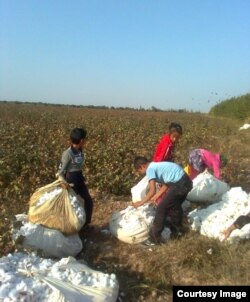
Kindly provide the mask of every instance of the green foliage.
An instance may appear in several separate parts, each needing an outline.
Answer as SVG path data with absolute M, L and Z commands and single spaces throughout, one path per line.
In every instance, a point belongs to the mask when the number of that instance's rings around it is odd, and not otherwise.
M 220 116 L 225 117 L 236 118 L 241 120 L 245 120 L 249 119 L 250 115 L 250 94 L 247 94 L 236 98 L 232 98 L 228 100 L 223 101 L 211 108 L 209 114 L 215 116 Z
M 121 110 L 78 108 L 74 107 L 25 104 L 3 103 L 0 106 L 0 133 L 1 137 L 0 154 L 0 198 L 24 198 L 28 201 L 28 197 L 37 188 L 54 181 L 63 150 L 69 146 L 68 139 L 71 128 L 85 126 L 88 132 L 88 141 L 85 151 L 86 159 L 84 173 L 90 187 L 98 190 L 120 195 L 128 195 L 132 186 L 136 183 L 139 177 L 133 169 L 133 160 L 136 155 L 145 155 L 150 159 L 162 135 L 167 132 L 169 125 L 173 120 L 182 123 L 184 134 L 176 150 L 176 161 L 184 165 L 186 163 L 187 155 L 190 148 L 201 147 L 211 149 L 215 139 L 210 137 L 210 133 L 224 136 L 233 132 L 234 126 L 230 121 L 223 121 L 223 127 L 220 127 L 220 120 L 201 114 L 188 113 Z

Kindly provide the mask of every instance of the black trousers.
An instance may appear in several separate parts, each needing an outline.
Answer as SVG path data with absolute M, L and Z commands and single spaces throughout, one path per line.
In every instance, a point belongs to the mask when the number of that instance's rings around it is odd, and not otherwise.
M 234 223 L 234 224 L 236 227 L 236 228 L 240 229 L 247 224 L 250 223 L 250 213 L 246 214 L 248 215 L 242 215 L 237 218 Z
M 92 214 L 93 208 L 93 201 L 90 195 L 87 187 L 85 183 L 85 180 L 83 176 L 81 171 L 76 171 L 78 172 L 67 172 L 66 177 L 66 179 L 68 183 L 72 183 L 74 185 L 73 188 L 76 194 L 80 195 L 84 200 L 84 205 L 86 216 L 86 221 L 85 225 L 87 225 L 91 223 Z
M 164 223 L 166 218 L 170 218 L 171 224 L 176 227 L 181 227 L 182 223 L 183 212 L 182 208 L 182 204 L 185 200 L 189 192 L 192 188 L 192 182 L 188 176 L 185 174 L 177 183 L 173 183 L 169 184 L 169 188 L 166 195 L 156 209 L 156 213 L 152 227 L 150 231 L 150 236 L 151 240 L 157 243 L 161 241 L 161 233 L 164 227 Z

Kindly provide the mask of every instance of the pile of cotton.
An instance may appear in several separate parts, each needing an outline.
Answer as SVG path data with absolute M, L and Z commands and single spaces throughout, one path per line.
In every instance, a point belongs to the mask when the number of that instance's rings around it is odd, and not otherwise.
M 142 242 L 148 239 L 150 226 L 152 225 L 155 214 L 155 210 L 152 205 L 146 204 L 135 209 L 132 205 L 126 208 L 126 209 L 119 212 L 114 212 L 111 217 L 109 224 L 110 232 L 116 237 L 122 241 L 128 243 L 134 244 Z M 168 229 L 163 232 L 165 240 L 169 239 L 171 231 L 167 228 Z
M 224 239 L 223 231 L 228 227 L 241 215 L 245 215 L 250 212 L 250 194 L 243 191 L 241 187 L 232 188 L 222 196 L 221 200 L 217 203 L 213 204 L 206 208 L 200 210 L 196 209 L 188 214 L 188 218 L 191 225 L 191 229 L 198 231 L 203 235 L 210 237 L 217 238 L 220 240 Z M 246 224 L 242 229 L 233 231 L 228 239 L 231 242 L 237 242 L 243 239 L 250 239 L 250 224 Z
M 85 223 L 86 219 L 86 215 L 85 211 L 83 207 L 79 202 L 79 200 L 78 202 L 79 197 L 78 195 L 78 200 L 76 196 L 73 196 L 71 193 L 69 194 L 70 202 L 73 208 L 78 219 L 83 223 Z
M 97 271 L 91 269 L 87 266 L 78 262 L 73 257 L 64 258 L 57 262 L 50 259 L 43 259 L 33 254 L 16 253 L 0 258 L 0 301 L 8 302 L 11 301 L 26 301 L 47 302 L 66 301 L 70 302 L 91 301 L 108 301 L 112 302 L 117 300 L 119 286 L 115 274 L 107 274 Z
M 37 201 L 35 205 L 37 207 L 41 205 L 49 200 L 54 198 L 54 197 L 58 195 L 62 192 L 62 188 L 58 187 L 59 188 L 55 188 L 53 191 L 47 192 L 45 192 Z
M 16 244 L 19 250 L 20 249 L 36 250 L 44 256 L 47 257 L 57 257 L 59 258 L 71 256 L 75 256 L 82 251 L 82 242 L 78 234 L 75 234 L 66 236 L 62 233 L 60 231 L 44 227 L 39 224 L 35 224 L 28 222 L 26 214 L 20 214 L 15 216 L 17 220 L 13 223 L 12 234 L 12 238 Z
M 243 126 L 238 129 L 240 130 L 245 130 L 250 128 L 250 124 L 244 124 Z

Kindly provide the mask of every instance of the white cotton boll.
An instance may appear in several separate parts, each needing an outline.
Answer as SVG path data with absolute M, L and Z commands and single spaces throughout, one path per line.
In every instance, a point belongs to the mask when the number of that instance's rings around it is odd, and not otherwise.
M 11 289 L 11 285 L 9 284 L 2 284 L 0 288 L 0 299 L 3 299 L 8 296 L 9 293 Z
M 47 201 L 53 198 L 62 192 L 62 188 L 57 188 L 53 190 L 54 191 L 44 193 L 38 200 L 39 201 L 37 201 L 35 206 L 37 207 L 41 205 Z
M 86 282 L 91 284 L 92 283 L 94 279 L 93 280 L 92 276 L 88 276 L 87 280 L 88 281 Z
M 16 297 L 18 297 L 18 292 L 15 288 L 11 290 L 8 295 L 9 298 L 15 300 Z
M 111 280 L 109 281 L 109 285 L 111 288 L 115 288 L 117 286 L 117 282 L 116 284 L 115 280 Z
M 34 256 L 23 254 L 14 258 L 18 259 L 14 263 L 10 257 L 4 257 L 0 259 L 1 272 L 4 276 L 1 280 L 0 285 L 0 300 L 4 299 L 3 301 L 44 302 L 54 302 L 57 295 L 47 284 L 37 278 L 31 277 L 29 276 L 29 272 L 37 271 L 42 274 L 67 282 L 70 287 L 70 283 L 78 286 L 103 287 L 103 288 L 110 287 L 110 282 L 112 286 L 116 279 L 115 275 L 104 274 L 100 272 L 89 270 L 83 271 L 81 266 L 68 266 L 68 262 L 70 258 L 65 258 L 60 261 L 56 261 L 49 259 L 44 259 Z M 8 280 L 12 282 L 5 282 L 5 273 L 6 272 Z M 27 271 L 27 275 L 17 270 Z M 46 269 L 41 272 L 41 268 Z
M 4 276 L 5 282 L 12 282 L 10 281 L 14 278 L 13 277 L 12 273 L 8 272 L 10 273 L 5 273 Z
M 80 221 L 84 221 L 85 217 L 85 213 L 84 209 L 81 205 L 77 198 L 71 194 L 69 196 L 70 202 L 74 210 L 77 217 Z

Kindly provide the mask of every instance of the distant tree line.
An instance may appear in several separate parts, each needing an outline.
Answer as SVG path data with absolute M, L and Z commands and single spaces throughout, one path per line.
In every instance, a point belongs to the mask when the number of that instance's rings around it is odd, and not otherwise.
M 230 99 L 222 101 L 216 105 L 212 107 L 209 113 L 210 115 L 226 117 L 235 118 L 242 120 L 250 119 L 250 93 L 237 97 L 234 97 Z
M 146 109 L 141 106 L 139 108 L 127 107 L 119 107 L 100 105 L 84 105 L 64 104 L 49 103 L 43 102 L 34 102 L 16 101 L 12 101 L 0 100 L 0 103 L 5 103 L 18 104 L 23 105 L 21 104 L 41 105 L 49 106 L 66 107 L 86 108 L 91 109 L 98 109 L 117 110 L 125 110 L 140 111 L 144 111 L 163 112 L 175 112 L 182 113 L 193 112 L 186 109 L 170 109 L 166 110 L 160 109 L 154 106 L 150 108 Z

